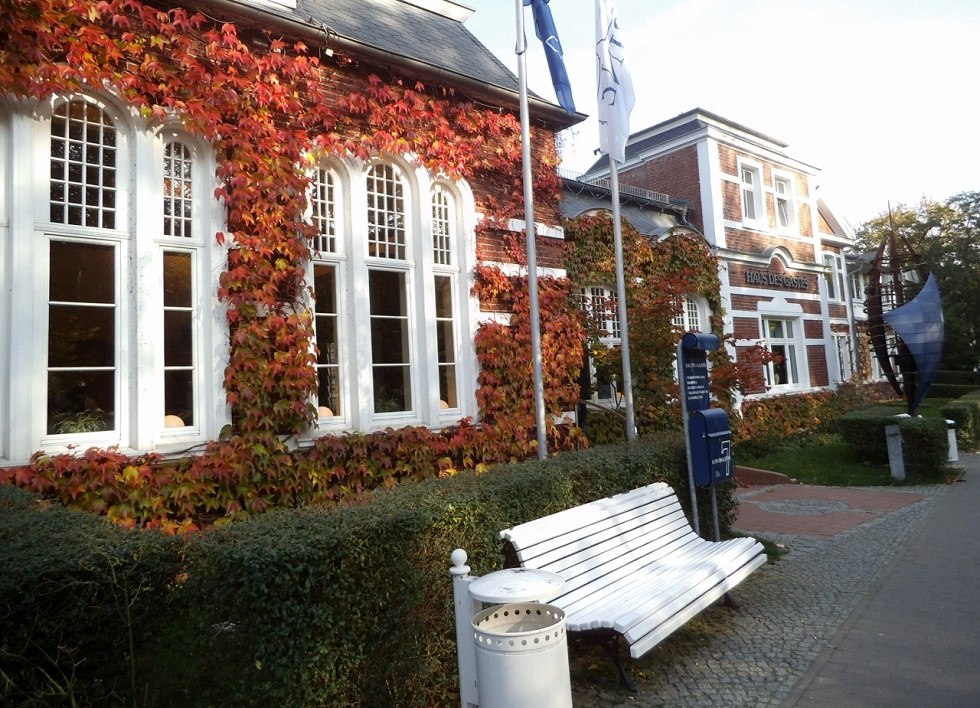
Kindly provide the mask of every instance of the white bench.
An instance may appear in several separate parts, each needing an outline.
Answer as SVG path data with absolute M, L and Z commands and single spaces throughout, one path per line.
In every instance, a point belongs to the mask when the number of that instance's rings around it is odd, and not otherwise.
M 767 560 L 762 544 L 752 538 L 739 538 L 718 542 L 707 541 L 696 535 L 688 522 L 673 489 L 664 483 L 656 483 L 621 494 L 578 506 L 502 531 L 499 536 L 511 544 L 521 567 L 543 569 L 559 574 L 565 582 L 560 595 L 544 600 L 566 611 L 566 629 L 571 632 L 596 632 L 599 638 L 611 638 L 610 647 L 624 683 L 635 690 L 619 661 L 618 636 L 626 638 L 633 658 L 641 657 L 679 627 L 720 598 Z

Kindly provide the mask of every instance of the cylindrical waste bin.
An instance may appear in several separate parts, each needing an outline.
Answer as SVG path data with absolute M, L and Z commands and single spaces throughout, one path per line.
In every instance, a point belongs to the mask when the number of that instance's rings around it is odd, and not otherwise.
M 530 602 L 505 604 L 491 607 L 476 614 L 473 619 L 476 660 L 477 685 L 480 708 L 568 708 L 572 706 L 565 621 L 565 614 L 560 608 L 547 604 Z

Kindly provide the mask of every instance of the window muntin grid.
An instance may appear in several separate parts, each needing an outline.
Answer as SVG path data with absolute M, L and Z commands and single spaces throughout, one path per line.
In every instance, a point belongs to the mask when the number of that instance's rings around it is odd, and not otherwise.
M 760 175 L 759 170 L 753 167 L 743 166 L 740 171 L 741 175 L 742 208 L 743 218 L 746 220 L 755 221 L 759 216 L 758 209 L 760 182 Z
M 331 264 L 316 263 L 313 268 L 314 280 L 314 323 L 316 342 L 318 352 L 316 366 L 318 381 L 318 419 L 342 415 L 340 348 L 340 333 L 337 267 Z
M 673 325 L 686 331 L 697 332 L 701 332 L 700 313 L 696 300 L 689 296 L 685 296 L 674 305 L 678 308 L 678 312 L 673 316 L 672 321 Z
M 790 181 L 785 178 L 774 178 L 777 224 L 779 228 L 788 228 L 792 226 L 794 221 L 792 203 L 792 186 Z
M 55 223 L 100 228 L 114 229 L 116 225 L 116 182 L 117 138 L 114 124 L 101 108 L 84 100 L 77 99 L 58 105 L 51 120 L 50 141 L 50 220 Z
M 412 352 L 411 347 L 409 313 L 407 296 L 408 274 L 402 271 L 370 269 L 368 273 L 372 366 L 373 400 L 375 413 L 407 412 L 413 410 L 411 380 Z
M 770 387 L 779 386 L 792 386 L 800 383 L 798 353 L 794 329 L 794 320 L 789 320 L 766 318 L 763 323 L 766 339 L 765 344 L 769 349 L 772 359 L 766 366 L 766 375 L 767 383 Z
M 432 197 L 432 224 L 433 258 L 436 265 L 452 266 L 452 249 L 454 232 L 453 207 L 450 196 L 442 187 L 437 185 L 433 190 Z
M 455 335 L 453 277 L 446 275 L 438 275 L 434 277 L 435 293 L 435 314 L 437 333 L 437 350 L 440 408 L 458 408 L 457 387 L 456 343 Z
M 316 250 L 321 253 L 337 253 L 336 208 L 336 188 L 334 176 L 330 170 L 323 168 L 318 168 L 314 179 L 312 199 L 312 219 L 318 233 L 316 245 Z
M 165 427 L 179 427 L 195 425 L 196 382 L 194 354 L 195 346 L 195 333 L 194 256 L 191 252 L 179 251 L 163 251 L 163 303 L 164 401 Z
M 584 288 L 580 294 L 580 306 L 592 326 L 602 330 L 600 334 L 603 338 L 621 339 L 621 331 L 617 300 L 610 289 L 596 286 Z
M 192 153 L 184 144 L 172 140 L 164 146 L 163 202 L 164 210 L 163 235 L 167 237 L 192 238 L 193 206 L 192 177 Z
M 373 257 L 397 260 L 406 260 L 405 202 L 403 183 L 399 171 L 393 165 L 379 164 L 372 167 L 368 173 L 367 180 L 368 254 Z
M 47 361 L 47 434 L 72 434 L 114 430 L 118 379 L 117 359 L 118 299 L 116 288 L 117 246 L 77 241 L 50 240 L 49 247 Z

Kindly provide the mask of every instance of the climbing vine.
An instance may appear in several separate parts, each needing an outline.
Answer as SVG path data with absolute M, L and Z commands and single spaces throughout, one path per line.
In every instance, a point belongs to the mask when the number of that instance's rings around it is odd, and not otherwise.
M 507 322 L 487 322 L 480 327 L 475 342 L 480 368 L 477 397 L 483 421 L 524 445 L 530 455 L 537 443 L 533 364 L 530 355 L 532 344 L 529 290 L 527 277 L 505 275 L 497 268 L 486 266 L 478 269 L 474 288 L 483 300 L 491 300 L 510 314 Z M 576 430 L 559 430 L 553 422 L 565 412 L 573 410 L 579 397 L 578 378 L 581 367 L 581 349 L 584 331 L 578 312 L 570 306 L 571 284 L 567 279 L 538 278 L 538 298 L 543 396 L 549 437 L 554 438 L 561 433 L 572 434 L 571 445 L 583 444 Z M 566 447 L 570 441 L 563 440 L 555 447 Z
M 685 295 L 697 294 L 706 299 L 712 315 L 704 330 L 721 334 L 723 314 L 719 297 L 720 285 L 717 260 L 702 239 L 688 236 L 675 236 L 659 241 L 650 240 L 624 220 L 622 228 L 628 323 L 630 334 L 630 359 L 638 426 L 645 430 L 672 428 L 681 423 L 678 408 L 679 392 L 674 373 L 674 358 L 680 333 L 671 320 L 682 310 Z M 614 290 L 616 282 L 613 225 L 607 213 L 579 217 L 566 224 L 566 237 L 570 244 L 567 260 L 569 278 L 579 287 L 598 286 Z M 617 376 L 622 369 L 620 348 L 609 348 L 600 342 L 602 317 L 593 317 L 587 329 L 590 354 L 601 375 Z M 739 382 L 739 372 L 723 348 L 713 354 L 712 385 L 714 396 L 725 405 L 730 405 Z M 610 302 L 610 310 L 615 312 L 616 302 Z
M 431 172 L 472 182 L 486 217 L 478 229 L 497 232 L 522 212 L 520 125 L 512 111 L 492 108 L 455 95 L 452 88 L 374 74 L 340 51 L 326 61 L 301 42 L 288 44 L 265 31 L 249 31 L 179 7 L 160 7 L 134 0 L 9 0 L 0 16 L 0 94 L 13 99 L 43 101 L 55 95 L 77 92 L 113 94 L 150 126 L 178 119 L 189 133 L 209 143 L 216 157 L 217 195 L 226 209 L 228 229 L 214 236 L 228 251 L 216 296 L 226 309 L 230 338 L 224 384 L 234 426 L 192 463 L 192 474 L 206 491 L 211 478 L 221 485 L 246 470 L 253 480 L 295 473 L 282 436 L 305 434 L 315 417 L 312 400 L 316 390 L 312 321 L 306 305 L 305 272 L 314 228 L 306 221 L 310 155 L 325 154 L 364 159 L 376 154 L 411 154 Z M 558 159 L 549 129 L 535 129 L 535 188 L 542 207 L 556 213 L 561 184 L 554 169 Z M 254 488 L 223 509 L 265 507 L 273 496 L 264 482 L 259 502 Z M 128 467 L 140 473 L 123 481 L 132 486 L 145 477 L 146 463 L 138 461 Z M 520 236 L 506 249 L 515 260 L 521 258 Z M 495 423 L 505 425 L 504 409 L 491 407 Z M 570 360 L 554 371 L 574 372 Z M 481 400 L 490 401 L 495 394 L 483 390 Z M 506 424 L 519 429 L 524 421 Z
M 240 36 L 237 27 L 179 8 L 161 9 L 133 0 L 105 0 L 94 3 L 78 0 L 16 0 L 0 20 L 0 88 L 10 96 L 40 99 L 62 92 L 104 90 L 118 95 L 149 122 L 179 118 L 188 131 L 209 141 L 217 157 L 218 195 L 227 209 L 229 230 L 215 237 L 230 250 L 217 295 L 226 305 L 232 334 L 224 387 L 235 414 L 235 428 L 243 433 L 301 434 L 316 414 L 310 402 L 316 387 L 311 350 L 312 325 L 304 304 L 304 272 L 313 227 L 305 221 L 309 150 L 364 158 L 377 153 L 414 154 L 430 170 L 453 177 L 481 178 L 491 174 L 518 174 L 521 129 L 512 113 L 480 107 L 455 97 L 452 89 L 370 74 L 362 75 L 362 90 L 337 91 L 337 68 L 363 74 L 350 57 L 334 56 L 335 67 L 324 67 L 302 42 L 290 45 L 266 35 Z M 491 203 L 502 220 L 512 216 L 513 184 Z

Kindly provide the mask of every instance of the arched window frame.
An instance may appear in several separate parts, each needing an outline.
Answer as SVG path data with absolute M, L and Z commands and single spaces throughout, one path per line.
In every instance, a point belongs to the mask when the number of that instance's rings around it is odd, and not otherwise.
M 23 205 L 6 231 L 21 236 L 1 242 L 9 289 L 17 295 L 0 303 L 0 325 L 7 329 L 15 322 L 32 321 L 31 333 L 8 340 L 0 354 L 4 379 L 0 384 L 0 418 L 18 423 L 1 427 L 0 458 L 21 464 L 37 450 L 53 453 L 92 446 L 116 446 L 124 452 L 181 450 L 215 437 L 230 418 L 221 385 L 227 357 L 227 332 L 223 307 L 215 301 L 223 252 L 214 235 L 224 224 L 224 211 L 214 195 L 215 160 L 207 146 L 183 134 L 177 121 L 151 126 L 109 94 L 78 92 L 53 97 L 32 105 L 18 103 L 8 106 L 9 123 L 4 126 L 8 149 L 0 151 L 0 168 L 9 198 Z M 55 427 L 54 423 L 94 409 L 87 405 L 49 404 L 49 394 L 65 388 L 61 380 L 49 381 L 57 372 L 76 370 L 50 358 L 52 343 L 62 339 L 66 327 L 78 329 L 63 318 L 67 310 L 98 303 L 49 301 L 51 289 L 52 258 L 60 253 L 56 268 L 72 267 L 71 253 L 78 251 L 103 254 L 96 260 L 73 264 L 80 275 L 87 268 L 109 269 L 89 272 L 90 283 L 111 283 L 110 317 L 99 320 L 113 323 L 98 339 L 100 349 L 111 351 L 111 388 L 103 387 L 110 411 Z M 68 223 L 51 209 L 52 188 L 65 179 L 99 191 L 87 174 L 82 181 L 54 164 L 52 130 L 57 115 L 73 104 L 101 112 L 115 129 L 113 176 L 105 181 L 115 193 L 113 222 Z M 193 425 L 165 428 L 164 363 L 164 252 L 192 254 L 192 302 L 181 316 L 192 325 Z M 167 238 L 162 230 L 164 144 L 178 135 L 193 155 L 192 209 L 193 238 Z M 106 157 L 82 147 L 80 170 L 107 173 Z M 78 352 L 88 340 L 73 345 Z M 84 200 L 100 200 L 95 192 Z M 59 326 L 49 337 L 51 324 Z
M 475 246 L 475 216 L 467 219 L 475 207 L 467 183 L 433 175 L 412 159 L 385 155 L 368 160 L 317 158 L 315 154 L 310 157 L 315 169 L 327 165 L 335 177 L 336 254 L 311 253 L 310 286 L 316 291 L 314 274 L 318 265 L 329 264 L 337 268 L 340 352 L 346 407 L 341 416 L 320 415 L 311 431 L 312 436 L 350 430 L 366 431 L 406 425 L 422 425 L 435 428 L 456 423 L 462 418 L 476 415 L 475 391 L 476 367 L 472 323 L 478 320 L 479 308 L 469 280 Z M 404 325 L 411 404 L 406 410 L 384 410 L 375 405 L 375 363 L 371 336 L 372 318 L 370 292 L 372 273 L 378 278 L 398 281 L 403 293 L 401 321 Z M 371 171 L 377 168 L 398 180 L 401 197 L 401 243 L 372 247 L 370 237 L 373 222 L 368 212 L 372 204 Z M 443 407 L 439 371 L 455 367 L 456 405 L 449 401 Z M 439 278 L 444 292 L 450 292 L 450 317 L 437 317 L 436 283 Z M 451 330 L 453 363 L 443 356 L 440 367 L 440 329 Z M 447 232 L 451 244 L 449 260 L 436 255 L 436 244 L 441 232 Z M 434 217 L 432 202 L 434 193 L 445 197 L 441 216 Z M 310 220 L 317 224 L 317 209 L 311 200 Z M 311 307 L 316 318 L 316 301 Z
M 349 284 L 351 247 L 349 217 L 350 174 L 346 166 L 334 160 L 315 161 L 311 182 L 311 220 L 318 230 L 311 251 L 310 284 L 313 294 L 312 306 L 317 354 L 318 393 L 314 402 L 317 408 L 316 428 L 320 431 L 341 431 L 353 424 L 351 392 L 351 382 L 356 376 L 352 344 L 354 340 L 351 323 L 356 319 L 352 310 Z M 332 328 L 331 336 L 323 338 L 324 327 Z

